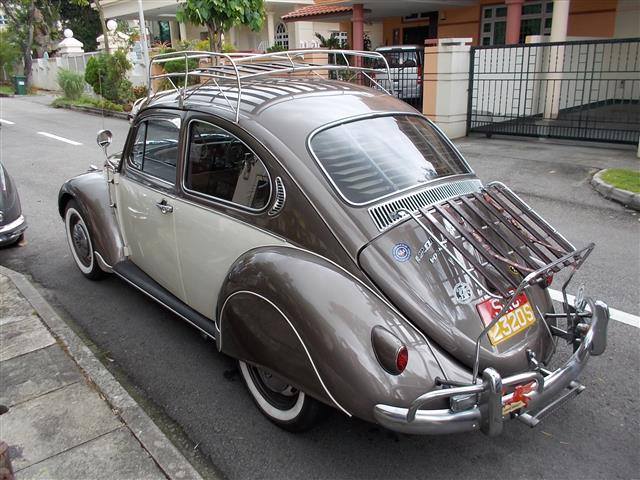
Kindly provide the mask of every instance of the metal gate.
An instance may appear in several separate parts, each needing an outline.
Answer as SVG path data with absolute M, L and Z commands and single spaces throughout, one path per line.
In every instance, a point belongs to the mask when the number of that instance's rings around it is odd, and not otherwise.
M 467 132 L 482 132 L 488 135 L 494 134 L 544 137 L 606 142 L 637 144 L 640 136 L 640 38 L 626 39 L 541 43 L 507 46 L 480 46 L 471 48 L 467 128 Z

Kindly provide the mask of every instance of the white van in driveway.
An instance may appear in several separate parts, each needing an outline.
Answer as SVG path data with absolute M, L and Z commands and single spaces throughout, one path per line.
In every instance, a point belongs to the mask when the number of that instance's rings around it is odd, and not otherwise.
M 424 52 L 424 48 L 417 45 L 399 45 L 395 46 L 378 47 L 375 51 L 382 54 L 388 62 L 393 88 L 397 97 L 413 105 L 414 107 L 419 108 L 419 103 L 422 96 L 422 79 Z M 385 71 L 376 75 L 376 80 L 385 88 L 389 90 L 391 86 L 387 77 L 387 72 Z

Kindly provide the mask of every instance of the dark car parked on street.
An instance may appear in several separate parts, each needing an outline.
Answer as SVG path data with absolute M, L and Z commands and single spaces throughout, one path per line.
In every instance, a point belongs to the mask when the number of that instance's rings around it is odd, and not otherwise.
M 22 212 L 18 191 L 15 183 L 2 163 L 0 161 L 0 246 L 5 246 L 15 244 L 21 240 L 27 227 L 27 224 Z
M 332 70 L 372 79 L 384 57 L 374 52 L 310 50 L 259 55 L 179 52 L 154 57 L 152 67 L 179 60 L 191 70 L 150 75 L 151 93 L 136 104 L 124 152 L 108 157 L 104 170 L 81 174 L 62 185 L 58 201 L 73 258 L 83 275 L 95 280 L 111 271 L 215 340 L 218 350 L 238 360 L 241 374 L 260 412 L 285 429 L 300 430 L 312 425 L 325 405 L 402 433 L 441 434 L 480 430 L 492 436 L 500 433 L 506 420 L 516 417 L 530 426 L 584 389 L 576 380 L 590 357 L 604 353 L 609 315 L 606 304 L 578 295 L 575 304 L 555 309 L 548 290 L 556 274 L 566 269 L 562 291 L 593 248 L 593 244 L 577 249 L 502 183 L 483 184 L 448 138 L 423 115 L 386 92 L 327 78 Z M 548 368 L 560 338 L 575 350 L 558 369 Z M 318 63 L 319 53 L 349 57 L 349 66 Z M 106 149 L 112 139 L 109 131 L 101 131 L 97 142 Z M 304 62 L 305 55 L 314 55 L 314 63 Z

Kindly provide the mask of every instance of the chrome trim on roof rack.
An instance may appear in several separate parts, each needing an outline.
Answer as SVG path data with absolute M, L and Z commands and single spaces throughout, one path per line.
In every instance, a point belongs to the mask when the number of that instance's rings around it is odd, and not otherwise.
M 153 80 L 164 79 L 169 81 L 179 95 L 180 105 L 202 87 L 215 85 L 235 114 L 235 122 L 239 122 L 239 117 L 242 92 L 242 81 L 265 76 L 307 72 L 319 75 L 318 71 L 338 71 L 345 70 L 356 75 L 360 72 L 378 87 L 390 95 L 394 94 L 392 84 L 390 92 L 381 86 L 369 73 L 375 73 L 385 69 L 362 66 L 361 59 L 365 58 L 380 60 L 386 68 L 388 78 L 391 78 L 390 69 L 387 61 L 383 55 L 377 52 L 370 52 L 350 50 L 307 49 L 268 53 L 264 54 L 224 53 L 197 51 L 181 51 L 157 55 L 150 60 L 148 70 L 149 100 L 163 90 L 153 91 Z M 340 65 L 328 64 L 316 64 L 303 61 L 305 56 L 317 54 L 329 54 L 341 57 L 345 64 Z M 152 67 L 172 61 L 185 60 L 185 72 L 152 74 Z M 219 82 L 233 82 L 237 91 L 237 98 L 234 107 Z M 203 60 L 208 59 L 212 66 L 199 66 L 193 69 L 189 67 L 190 60 Z M 190 77 L 207 80 L 187 91 Z M 181 79 L 184 83 L 178 87 Z

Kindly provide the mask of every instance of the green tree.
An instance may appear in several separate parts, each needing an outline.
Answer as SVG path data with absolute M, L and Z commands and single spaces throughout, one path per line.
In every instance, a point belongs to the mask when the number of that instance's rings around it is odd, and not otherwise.
M 104 38 L 105 51 L 109 53 L 110 49 L 108 35 L 108 31 L 106 25 L 106 20 L 104 14 L 103 8 L 101 2 L 103 0 L 71 0 L 72 3 L 79 6 L 89 6 L 94 5 L 98 13 L 99 19 L 101 26 L 102 33 Z
M 0 30 L 0 69 L 8 75 L 13 74 L 13 67 L 20 57 L 21 53 L 19 46 L 16 44 L 15 40 L 7 29 Z
M 179 22 L 190 22 L 194 24 L 206 26 L 208 31 L 211 51 L 222 52 L 222 33 L 237 25 L 244 25 L 255 31 L 259 31 L 262 27 L 264 20 L 264 0 L 187 0 L 181 2 L 176 17 Z
M 80 41 L 84 44 L 84 50 L 87 52 L 95 51 L 97 47 L 96 37 L 102 32 L 100 21 L 99 13 L 88 5 L 81 5 L 75 2 L 60 1 L 60 15 L 64 28 L 70 28 L 74 33 L 74 38 Z
M 20 50 L 23 59 L 24 73 L 26 80 L 27 88 L 31 86 L 32 80 L 32 51 L 35 47 L 40 53 L 47 48 L 49 42 L 57 33 L 54 26 L 58 18 L 57 9 L 53 8 L 50 0 L 0 0 L 1 5 L 8 20 L 8 28 Z

